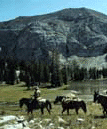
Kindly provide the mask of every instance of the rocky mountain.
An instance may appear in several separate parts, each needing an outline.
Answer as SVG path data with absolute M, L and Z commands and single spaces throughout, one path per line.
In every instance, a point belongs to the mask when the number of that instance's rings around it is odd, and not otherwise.
M 107 32 L 107 16 L 99 12 L 90 9 L 84 8 L 68 8 L 70 9 L 66 9 L 52 13 L 44 15 L 32 16 L 22 16 L 12 20 L 4 22 L 0 22 L 0 40 L 1 54 L 4 56 L 8 56 L 13 57 L 13 56 L 19 60 L 28 60 L 49 59 L 50 56 L 53 49 L 57 49 L 57 50 L 60 54 L 60 59 L 61 63 L 65 63 L 69 61 L 71 63 L 74 59 L 83 66 L 88 67 L 92 67 L 97 66 L 100 68 L 107 65 L 106 64 Z

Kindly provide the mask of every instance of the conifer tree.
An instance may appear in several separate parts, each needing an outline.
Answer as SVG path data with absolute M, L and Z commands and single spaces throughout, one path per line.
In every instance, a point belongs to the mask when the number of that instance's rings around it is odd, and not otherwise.
M 61 82 L 62 78 L 61 80 L 61 75 L 59 63 L 59 57 L 58 52 L 54 49 L 52 52 L 52 58 L 51 71 L 51 85 L 57 87 L 57 86 L 61 86 L 62 80 Z
M 0 81 L 2 82 L 4 79 L 4 73 L 5 67 L 5 63 L 3 59 L 0 59 Z
M 31 80 L 30 73 L 28 72 L 26 72 L 25 76 L 25 80 L 28 91 L 30 88 L 30 84 Z
M 97 78 L 97 71 L 95 66 L 94 68 L 90 68 L 89 70 L 90 78 L 95 79 Z
M 40 82 L 43 82 L 44 78 L 43 71 L 43 62 L 41 61 L 39 61 L 38 74 L 38 81 L 40 86 Z
M 9 62 L 8 60 L 8 74 L 7 83 L 10 84 L 14 85 L 15 83 L 16 76 L 15 69 L 16 71 L 15 66 L 15 61 L 14 60 L 10 60 Z
M 107 68 L 104 68 L 103 66 L 102 73 L 104 78 L 106 78 L 107 76 Z
M 45 62 L 43 74 L 44 74 L 44 82 L 49 82 L 50 74 L 49 67 L 48 63 Z
M 64 68 L 63 67 L 62 72 L 63 82 L 66 86 L 68 81 L 67 76 L 67 67 L 65 65 Z

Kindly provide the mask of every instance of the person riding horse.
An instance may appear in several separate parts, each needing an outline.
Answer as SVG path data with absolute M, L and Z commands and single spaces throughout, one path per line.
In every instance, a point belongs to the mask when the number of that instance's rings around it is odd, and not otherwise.
M 36 89 L 35 90 L 33 95 L 31 95 L 31 98 L 23 98 L 19 100 L 19 105 L 21 109 L 24 103 L 27 107 L 27 109 L 28 115 L 30 111 L 31 113 L 32 114 L 34 109 L 41 109 L 41 114 L 44 114 L 44 108 L 46 108 L 50 115 L 50 111 L 52 108 L 52 106 L 50 101 L 46 99 L 42 99 L 40 96 L 41 91 L 40 91 L 38 86 L 34 88 Z
M 37 100 L 40 96 L 40 91 L 38 86 L 34 88 L 36 89 L 35 90 L 34 95 L 33 95 L 35 100 Z
M 40 93 L 41 93 L 38 86 L 36 86 L 34 90 L 35 90 L 33 96 L 34 98 L 31 102 L 38 104 L 38 103 L 40 99 Z

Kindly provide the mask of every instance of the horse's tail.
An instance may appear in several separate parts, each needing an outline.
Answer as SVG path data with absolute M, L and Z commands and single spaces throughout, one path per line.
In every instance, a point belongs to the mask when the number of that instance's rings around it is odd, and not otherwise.
M 48 100 L 46 100 L 46 104 L 48 105 L 51 110 L 52 108 L 52 106 L 50 101 Z

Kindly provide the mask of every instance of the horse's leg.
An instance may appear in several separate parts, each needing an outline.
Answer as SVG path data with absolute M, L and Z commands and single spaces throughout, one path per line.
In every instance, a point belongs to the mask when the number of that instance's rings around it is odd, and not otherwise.
M 105 112 L 106 112 L 107 115 L 107 108 Z
M 103 109 L 105 109 L 105 114 L 107 114 L 107 106 Z
M 30 111 L 32 116 L 33 116 L 33 109 L 28 109 L 27 113 L 29 116 Z
M 41 113 L 43 116 L 44 113 L 43 108 L 41 108 Z
M 104 106 L 102 106 L 103 110 L 103 113 L 105 117 L 105 112 L 106 110 Z
M 30 110 L 28 108 L 27 115 L 29 115 Z
M 103 113 L 105 117 L 107 113 L 107 112 L 106 108 L 104 108 Z
M 33 110 L 31 110 L 31 115 L 33 112 Z
M 29 112 L 27 112 L 27 115 L 29 115 Z
M 46 108 L 49 114 L 51 114 L 50 112 L 50 108 L 49 110 L 47 106 Z
M 76 108 L 75 110 L 77 115 L 78 114 L 78 110 L 80 109 Z
M 103 113 L 105 117 L 105 110 L 103 110 Z
M 69 115 L 69 108 L 67 108 L 67 115 Z
M 31 116 L 33 119 L 33 109 L 32 109 L 28 112 L 31 112 Z
M 62 113 L 63 115 L 63 113 L 66 109 L 67 108 L 63 108 Z

